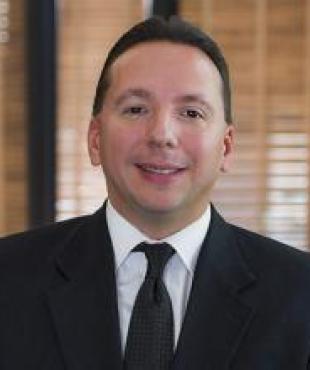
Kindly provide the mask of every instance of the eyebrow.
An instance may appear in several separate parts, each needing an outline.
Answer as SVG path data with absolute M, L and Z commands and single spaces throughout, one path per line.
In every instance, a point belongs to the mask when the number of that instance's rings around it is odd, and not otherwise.
M 119 106 L 126 100 L 133 97 L 141 98 L 146 99 L 150 99 L 152 94 L 146 90 L 141 88 L 131 88 L 126 90 L 121 94 L 121 95 L 117 97 L 114 103 L 114 106 Z
M 177 98 L 176 101 L 182 103 L 198 103 L 205 107 L 209 109 L 213 109 L 212 108 L 210 104 L 205 98 L 203 95 L 197 94 L 187 94 Z

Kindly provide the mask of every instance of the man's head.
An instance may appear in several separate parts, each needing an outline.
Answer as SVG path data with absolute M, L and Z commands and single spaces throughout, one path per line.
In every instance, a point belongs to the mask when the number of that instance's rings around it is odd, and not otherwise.
M 223 88 L 223 77 L 228 78 L 227 71 L 222 75 L 208 53 L 195 45 L 164 38 L 158 39 L 151 38 L 146 41 L 135 43 L 121 52 L 107 62 L 108 72 L 104 72 L 105 77 L 100 79 L 94 114 L 89 127 L 88 141 L 90 157 L 93 165 L 101 165 L 105 173 L 109 199 L 115 208 L 132 223 L 152 238 L 159 239 L 179 230 L 195 220 L 202 214 L 210 200 L 210 194 L 219 173 L 228 170 L 233 149 L 233 127 L 224 109 Z M 137 25 L 135 39 L 139 39 L 140 31 L 143 39 L 147 36 L 142 26 Z M 158 21 L 147 21 L 152 23 L 154 28 Z M 183 38 L 188 25 L 184 25 Z
M 221 76 L 223 84 L 223 99 L 224 103 L 225 119 L 228 124 L 232 123 L 231 93 L 228 67 L 221 51 L 215 41 L 209 36 L 199 29 L 177 17 L 173 17 L 168 21 L 161 18 L 154 17 L 137 24 L 122 36 L 113 46 L 108 55 L 100 75 L 96 91 L 93 107 L 93 116 L 97 115 L 100 111 L 102 107 L 106 93 L 110 85 L 110 68 L 118 57 L 134 46 L 142 43 L 160 41 L 169 41 L 173 43 L 188 45 L 198 48 L 210 58 L 217 68 Z

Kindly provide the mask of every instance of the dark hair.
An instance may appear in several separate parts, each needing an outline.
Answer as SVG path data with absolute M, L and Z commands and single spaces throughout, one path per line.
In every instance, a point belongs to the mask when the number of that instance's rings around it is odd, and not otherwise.
M 176 17 L 171 17 L 168 21 L 161 18 L 152 17 L 136 25 L 124 34 L 121 37 L 113 46 L 108 55 L 104 65 L 97 85 L 93 108 L 93 116 L 97 115 L 101 110 L 105 96 L 110 84 L 109 72 L 111 66 L 119 56 L 129 49 L 138 44 L 146 42 L 159 41 L 166 41 L 193 46 L 203 51 L 213 62 L 217 68 L 221 76 L 223 83 L 223 99 L 224 103 L 225 119 L 227 123 L 232 123 L 231 100 L 231 95 L 228 66 L 220 49 L 215 41 L 201 30 L 189 23 Z

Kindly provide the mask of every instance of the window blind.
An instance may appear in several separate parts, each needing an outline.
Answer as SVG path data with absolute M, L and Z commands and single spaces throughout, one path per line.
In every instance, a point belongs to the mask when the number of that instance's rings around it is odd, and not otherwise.
M 229 63 L 233 80 L 233 99 L 235 111 L 235 122 L 237 130 L 237 148 L 235 164 L 230 174 L 224 175 L 214 192 L 214 201 L 229 220 L 305 250 L 309 242 L 309 93 L 310 86 L 309 75 L 309 17 L 310 1 L 298 0 L 293 2 L 281 0 L 233 1 L 226 0 L 191 2 L 182 0 L 182 13 L 211 33 L 222 45 Z
M 59 21 L 58 100 L 59 100 L 57 146 L 58 178 L 56 211 L 58 220 L 93 211 L 101 205 L 106 196 L 106 191 L 103 176 L 97 173 L 102 170 L 91 167 L 88 157 L 86 139 L 88 124 L 91 117 L 91 111 L 97 80 L 107 53 L 114 42 L 130 25 L 142 19 L 143 13 L 142 3 L 122 0 L 105 1 L 94 0 L 90 2 L 65 0 L 58 3 Z
M 197 24 L 210 33 L 221 45 L 228 60 L 233 80 L 233 103 L 237 136 L 235 161 L 232 171 L 221 178 L 214 191 L 213 198 L 215 204 L 228 220 L 305 250 L 309 242 L 309 170 L 310 152 L 309 148 L 310 94 L 310 0 L 259 0 L 251 1 L 235 0 L 182 0 L 180 6 L 183 17 Z M 66 0 L 61 3 L 60 10 L 59 90 L 58 143 L 58 185 L 57 218 L 61 219 L 94 210 L 106 196 L 102 177 L 90 166 L 86 151 L 86 133 L 96 81 L 105 56 L 108 49 L 119 35 L 132 24 L 142 17 L 143 2 L 119 1 L 94 1 L 87 3 Z

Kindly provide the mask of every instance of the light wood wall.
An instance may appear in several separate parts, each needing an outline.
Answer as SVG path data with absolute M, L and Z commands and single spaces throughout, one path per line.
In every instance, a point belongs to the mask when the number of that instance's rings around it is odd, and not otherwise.
M 22 0 L 9 0 L 9 20 L 8 29 L 9 37 L 7 41 L 0 44 L 0 60 L 1 64 L 0 75 L 0 162 L 0 235 L 24 230 L 27 226 L 27 164 L 26 133 L 27 115 L 25 103 L 26 94 L 25 71 L 25 19 L 24 10 L 25 2 Z
M 4 209 L 5 211 L 4 202 L 4 188 L 5 190 L 4 171 L 4 123 L 3 125 L 4 119 L 3 95 L 4 89 L 3 77 L 4 69 L 4 62 L 6 50 L 5 40 L 8 35 L 8 27 L 5 29 L 0 29 L 0 235 L 4 232 L 5 228 L 5 224 Z M 5 14 L 8 18 L 8 9 L 6 9 Z M 7 5 L 8 8 L 8 2 Z

